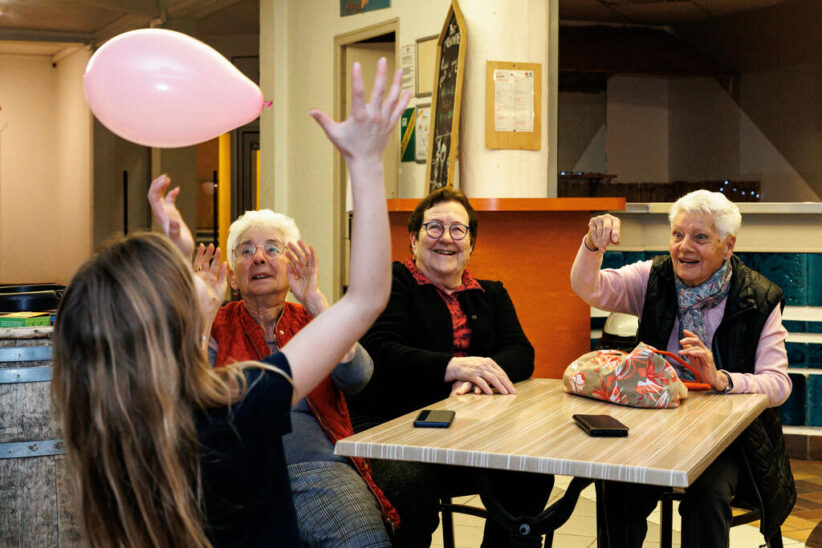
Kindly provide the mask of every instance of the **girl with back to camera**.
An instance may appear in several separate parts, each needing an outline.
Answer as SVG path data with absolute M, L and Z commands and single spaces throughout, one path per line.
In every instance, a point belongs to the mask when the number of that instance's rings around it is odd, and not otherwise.
M 70 470 L 76 485 L 83 533 L 92 546 L 297 546 L 299 541 L 280 436 L 290 430 L 289 409 L 333 368 L 374 320 L 387 302 L 390 285 L 390 249 L 381 156 L 388 136 L 408 101 L 408 93 L 400 97 L 401 70 L 397 72 L 385 102 L 386 66 L 384 58 L 378 64 L 370 102 L 366 103 L 360 65 L 354 64 L 351 115 L 339 124 L 320 111 L 310 113 L 347 160 L 355 202 L 350 284 L 346 295 L 292 338 L 282 351 L 259 362 L 241 363 L 215 370 L 207 362 L 205 345 L 221 287 L 225 287 L 225 266 L 211 266 L 201 277 L 193 273 L 189 262 L 194 243 L 174 204 L 178 188 L 163 197 L 164 211 L 154 211 L 170 238 L 157 234 L 137 234 L 111 244 L 88 260 L 75 275 L 62 300 L 55 325 L 53 400 L 62 426 Z M 152 184 L 152 192 L 161 192 L 168 184 L 163 176 Z

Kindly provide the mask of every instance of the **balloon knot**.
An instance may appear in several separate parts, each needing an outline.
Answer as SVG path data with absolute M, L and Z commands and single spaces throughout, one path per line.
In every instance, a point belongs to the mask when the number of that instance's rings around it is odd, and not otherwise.
M 265 108 L 271 108 L 273 104 L 273 101 L 269 101 L 271 100 L 267 101 L 263 101 L 265 102 L 263 103 Z

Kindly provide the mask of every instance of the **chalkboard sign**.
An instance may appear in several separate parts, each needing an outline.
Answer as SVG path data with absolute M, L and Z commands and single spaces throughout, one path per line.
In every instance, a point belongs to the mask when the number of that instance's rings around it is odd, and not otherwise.
M 452 0 L 443 28 L 439 36 L 435 68 L 434 93 L 432 100 L 432 106 L 426 170 L 429 192 L 447 186 L 453 186 L 454 173 L 459 147 L 459 130 L 460 110 L 466 50 L 466 26 L 457 1 Z

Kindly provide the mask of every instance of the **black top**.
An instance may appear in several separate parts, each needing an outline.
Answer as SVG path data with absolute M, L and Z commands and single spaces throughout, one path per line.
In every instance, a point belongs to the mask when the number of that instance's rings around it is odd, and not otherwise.
M 286 547 L 300 546 L 295 513 L 284 456 L 281 437 L 291 431 L 290 411 L 293 388 L 287 379 L 274 372 L 252 368 L 245 371 L 248 382 L 248 391 L 242 400 L 229 407 L 213 408 L 196 416 L 197 429 L 201 447 L 201 469 L 207 525 L 206 531 L 215 546 L 247 547 L 268 546 Z M 290 375 L 291 371 L 285 355 L 278 353 L 263 360 Z
M 419 285 L 404 264 L 395 261 L 393 268 L 392 292 L 386 308 L 360 342 L 374 360 L 374 371 L 371 381 L 361 393 L 348 398 L 353 416 L 376 418 L 383 422 L 448 397 L 453 383 L 444 381 L 446 367 L 453 355 L 453 330 L 451 316 L 446 304 L 432 284 Z M 534 350 L 521 328 L 513 303 L 501 282 L 478 280 L 483 290 L 473 289 L 458 293 L 458 299 L 472 332 L 467 355 L 493 358 L 514 383 L 531 377 L 534 365 Z

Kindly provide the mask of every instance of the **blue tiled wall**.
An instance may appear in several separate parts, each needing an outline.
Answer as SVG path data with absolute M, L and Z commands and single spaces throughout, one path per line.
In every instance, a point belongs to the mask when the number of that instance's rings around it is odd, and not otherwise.
M 760 272 L 783 289 L 786 299 L 786 304 L 792 306 L 822 306 L 822 254 L 814 253 L 760 253 L 742 252 L 736 254 L 746 265 Z M 616 268 L 642 260 L 648 260 L 667 251 L 643 251 L 633 252 L 607 251 L 603 259 L 603 268 Z M 816 326 L 819 329 L 822 333 L 822 326 Z
M 787 306 L 822 306 L 822 253 L 771 253 L 741 252 L 736 254 L 746 265 L 760 272 L 783 289 Z M 789 373 L 794 386 L 791 396 L 779 409 L 784 425 L 822 426 L 822 344 L 787 342 L 789 368 L 800 368 L 808 371 Z M 638 261 L 650 259 L 667 251 L 622 252 L 607 251 L 603 260 L 603 267 L 615 268 Z M 822 322 L 785 321 L 784 325 L 790 333 L 822 333 Z M 602 329 L 602 319 L 592 318 L 592 329 Z M 592 340 L 592 348 L 597 342 Z
M 790 425 L 799 426 L 806 425 L 807 421 L 807 389 L 806 385 L 807 377 L 804 375 L 791 373 L 790 375 L 793 386 L 792 396 L 779 409 L 781 419 L 784 425 Z
M 807 254 L 808 276 L 808 304 L 811 306 L 818 306 L 822 305 L 822 254 Z
M 812 374 L 807 377 L 807 400 L 808 405 L 806 405 L 807 411 L 807 426 L 822 426 L 822 407 L 817 403 L 822 401 L 822 375 Z M 788 401 L 790 402 L 794 397 L 792 393 L 792 397 Z

